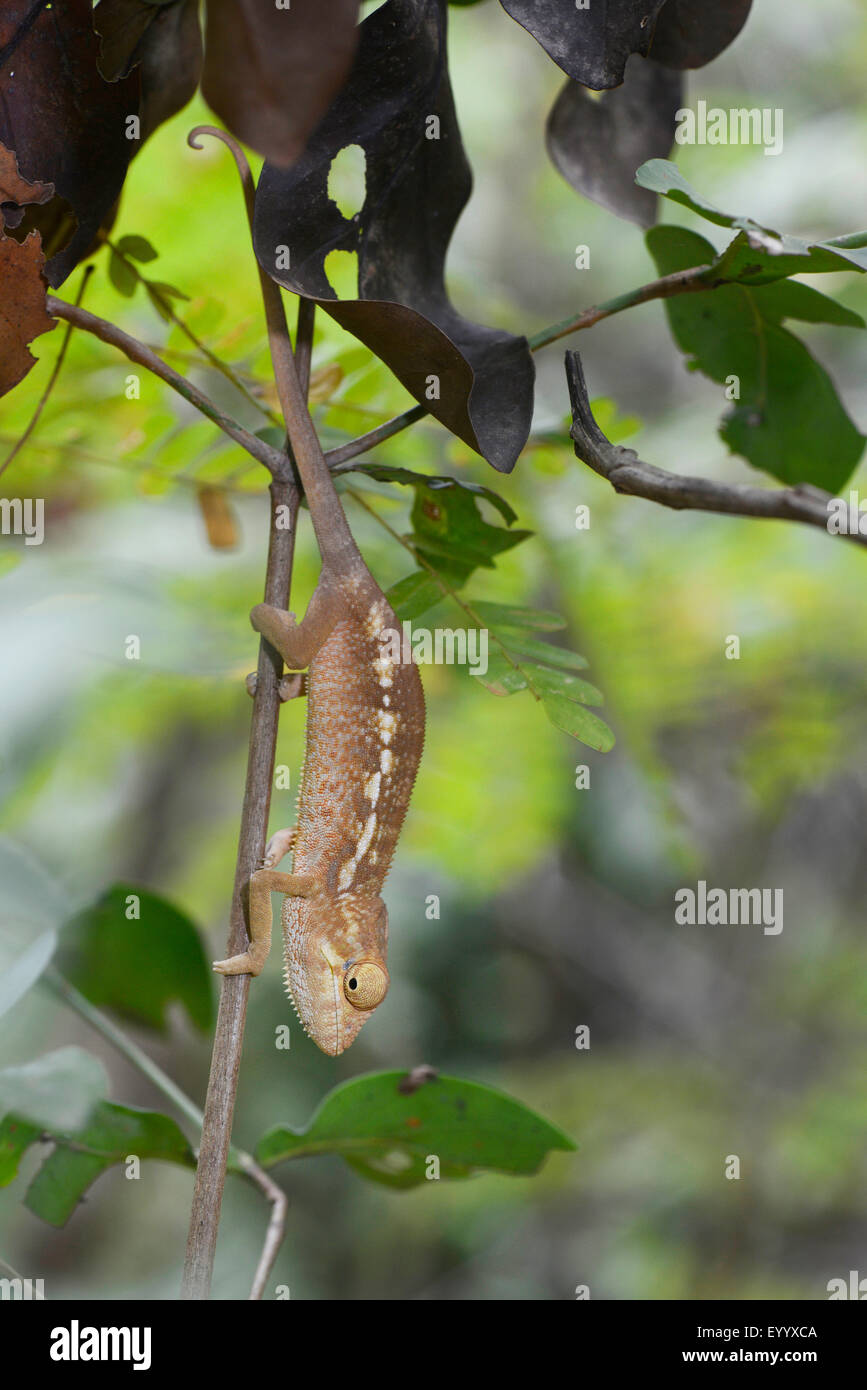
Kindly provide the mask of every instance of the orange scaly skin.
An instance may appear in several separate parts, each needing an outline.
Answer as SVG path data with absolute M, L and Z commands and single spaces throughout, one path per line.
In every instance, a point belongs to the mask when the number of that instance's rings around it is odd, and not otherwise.
M 310 875 L 323 887 L 320 897 L 283 899 L 283 923 L 286 985 L 303 1025 L 324 1052 L 337 1056 L 351 1044 L 372 1011 L 354 1007 L 346 998 L 342 981 L 353 963 L 366 959 L 386 968 L 388 928 L 386 907 L 380 895 L 404 820 L 422 752 L 425 714 L 421 681 L 414 663 L 391 664 L 383 658 L 379 635 L 387 628 L 399 630 L 396 618 L 378 588 L 365 586 L 373 603 L 363 602 L 335 626 L 309 666 L 306 754 L 299 803 L 293 865 L 295 874 Z
M 357 551 L 339 579 L 325 566 L 303 622 L 297 625 L 291 615 L 264 604 L 255 607 L 250 620 L 295 670 L 309 664 L 306 753 L 296 826 L 271 837 L 261 870 L 250 879 L 250 943 L 247 953 L 214 964 L 220 973 L 260 973 L 271 946 L 271 891 L 284 892 L 283 923 L 286 987 L 304 1029 L 324 1052 L 335 1057 L 350 1046 L 387 991 L 388 918 L 381 892 L 407 810 L 423 747 L 425 710 L 420 676 L 412 659 L 392 661 L 389 636 L 400 632 L 396 616 Z M 293 873 L 284 875 L 273 869 L 290 849 L 294 849 Z

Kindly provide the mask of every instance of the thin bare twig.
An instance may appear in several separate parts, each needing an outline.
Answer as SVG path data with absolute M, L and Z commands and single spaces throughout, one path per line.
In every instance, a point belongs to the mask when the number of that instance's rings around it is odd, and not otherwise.
M 149 371 L 171 387 L 263 465 L 276 478 L 285 478 L 288 474 L 288 460 L 284 454 L 250 432 L 222 411 L 195 385 L 173 369 L 148 347 L 118 327 L 84 309 L 49 295 L 47 299 L 47 312 L 95 336 L 121 351 L 131 360 Z
M 564 337 L 587 328 L 604 319 L 627 309 L 653 300 L 670 298 L 685 293 L 704 292 L 719 287 L 723 282 L 713 277 L 713 266 L 705 265 L 691 268 L 662 277 L 596 306 L 589 307 L 578 314 L 540 331 L 529 339 L 530 348 L 534 352 Z
M 288 1203 L 287 1195 L 249 1155 L 244 1154 L 239 1157 L 240 1166 L 271 1202 L 272 1211 L 259 1262 L 254 1277 L 249 1300 L 262 1300 L 268 1278 L 284 1238 Z
M 71 322 L 66 325 L 60 349 L 48 380 L 31 418 L 23 433 L 14 445 L 0 467 L 0 477 L 2 475 L 33 434 L 59 376 L 66 356 L 74 326 Z M 95 267 L 89 264 L 84 271 L 75 300 L 76 308 L 81 305 L 86 286 Z
M 637 496 L 674 509 L 692 509 L 758 518 L 793 520 L 828 530 L 828 507 L 833 495 L 807 484 L 779 489 L 765 489 L 743 484 L 727 484 L 701 477 L 674 474 L 641 460 L 634 451 L 612 444 L 600 430 L 591 412 L 586 384 L 578 352 L 571 350 L 566 352 L 566 370 L 573 415 L 572 437 L 577 457 L 610 483 L 618 493 Z M 867 545 L 867 537 L 856 530 L 844 534 L 857 545 Z
M 395 417 L 354 440 L 326 452 L 325 457 L 328 464 L 332 469 L 341 464 L 380 444 L 413 424 L 429 413 L 425 406 L 419 404 Z
M 309 390 L 311 362 L 315 322 L 315 302 L 299 296 L 296 329 L 296 336 L 294 353 L 297 372 L 302 393 L 306 402 Z

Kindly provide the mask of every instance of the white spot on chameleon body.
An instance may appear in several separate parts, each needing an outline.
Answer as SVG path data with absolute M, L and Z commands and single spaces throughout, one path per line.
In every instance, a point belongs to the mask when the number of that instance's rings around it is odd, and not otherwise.
M 373 638 L 378 637 L 382 630 L 385 614 L 385 603 L 381 600 L 379 600 L 370 607 L 365 624 L 365 630 L 368 637 Z
M 381 779 L 381 772 L 375 772 L 368 780 L 364 789 L 364 795 L 370 802 L 373 807 L 375 807 L 379 798 Z
M 362 834 L 360 838 L 356 849 L 355 856 L 356 863 L 362 859 L 367 852 L 375 830 L 377 819 L 374 811 L 368 817 Z
M 383 773 L 387 776 L 392 770 L 394 758 L 392 751 L 385 749 L 381 751 L 380 760 L 380 767 Z
M 355 858 L 352 858 L 345 862 L 340 871 L 337 887 L 339 891 L 345 891 L 352 883 L 357 865 Z
M 396 724 L 396 719 L 394 714 L 385 710 L 381 710 L 377 712 L 377 717 L 382 737 L 386 732 L 390 733 L 393 732 Z

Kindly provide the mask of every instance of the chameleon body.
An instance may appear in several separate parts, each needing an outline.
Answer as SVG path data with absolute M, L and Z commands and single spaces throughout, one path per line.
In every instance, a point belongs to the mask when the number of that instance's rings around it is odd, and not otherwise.
M 286 986 L 304 1029 L 324 1052 L 335 1057 L 349 1046 L 387 991 L 388 918 L 381 892 L 406 813 L 424 742 L 425 709 L 419 671 L 411 659 L 392 659 L 400 629 L 395 615 L 356 547 L 312 426 L 311 437 L 292 441 L 323 560 L 319 582 L 302 621 L 269 605 L 259 604 L 250 615 L 254 627 L 278 650 L 291 670 L 308 668 L 306 749 L 296 825 L 270 838 L 261 870 L 251 876 L 249 894 L 249 947 L 245 953 L 214 964 L 221 973 L 260 973 L 271 944 L 271 891 L 282 891 Z M 294 852 L 292 874 L 276 872 L 276 866 L 291 848 Z

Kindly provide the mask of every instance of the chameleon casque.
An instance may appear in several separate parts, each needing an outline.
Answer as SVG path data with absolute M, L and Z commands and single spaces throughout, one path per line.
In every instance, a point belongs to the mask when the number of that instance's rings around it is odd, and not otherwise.
M 294 671 L 308 668 L 306 746 L 296 825 L 270 837 L 261 868 L 249 882 L 249 946 L 247 952 L 213 964 L 223 974 L 260 973 L 271 947 L 271 891 L 284 893 L 282 916 L 286 987 L 304 1029 L 324 1052 L 335 1057 L 347 1049 L 388 992 L 388 916 L 381 892 L 405 816 L 424 744 L 425 708 L 420 675 L 412 658 L 392 660 L 398 621 L 355 544 L 313 426 L 302 403 L 294 418 L 303 422 L 291 440 L 322 558 L 321 574 L 303 619 L 263 603 L 252 610 L 251 622 Z M 293 873 L 279 872 L 276 867 L 293 850 Z M 300 391 L 293 367 L 292 388 Z

